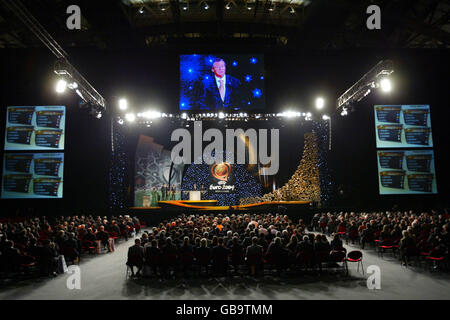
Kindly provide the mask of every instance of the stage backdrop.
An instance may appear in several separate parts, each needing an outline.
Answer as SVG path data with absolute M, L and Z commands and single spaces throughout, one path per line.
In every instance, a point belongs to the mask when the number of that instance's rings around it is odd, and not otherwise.
M 202 121 L 203 133 L 207 130 L 213 128 L 219 129 L 225 135 L 226 129 L 254 128 L 258 133 L 260 129 L 279 129 L 279 172 L 275 175 L 266 175 L 264 167 L 260 164 L 231 164 L 229 167 L 220 163 L 215 167 L 208 164 L 191 164 L 176 166 L 172 164 L 169 152 L 179 141 L 170 141 L 171 131 L 180 128 L 180 121 L 161 119 L 153 122 L 151 126 L 143 125 L 134 126 L 123 139 L 130 141 L 136 137 L 137 145 L 134 155 L 134 206 L 144 206 L 157 205 L 157 201 L 164 198 L 177 199 L 189 199 L 186 191 L 203 188 L 206 192 L 201 197 L 207 200 L 218 200 L 218 205 L 238 205 L 241 198 L 258 197 L 281 187 L 286 184 L 298 168 L 304 152 L 305 133 L 316 132 L 320 149 L 319 157 L 320 185 L 322 200 L 328 200 L 331 191 L 332 181 L 327 171 L 328 130 L 327 121 L 283 120 L 273 119 L 266 121 Z M 186 121 L 181 127 L 189 131 L 191 135 L 193 145 L 195 141 L 193 123 Z M 167 186 L 170 182 L 170 188 L 175 185 L 175 194 L 170 194 L 162 189 L 163 185 Z M 246 160 L 252 154 L 258 154 L 258 150 L 250 149 L 246 144 Z M 217 186 L 223 186 L 222 180 L 228 172 L 226 190 L 218 190 Z M 211 141 L 203 141 L 202 150 L 209 145 Z M 191 163 L 195 161 L 194 149 L 192 146 Z M 210 190 L 210 186 L 215 186 L 214 190 Z M 216 177 L 212 173 L 211 169 L 218 169 L 213 171 Z
M 135 164 L 135 198 L 134 205 L 141 207 L 157 206 L 159 200 L 180 200 L 180 194 L 181 179 L 184 165 L 172 165 L 172 163 L 169 150 L 165 150 L 163 146 L 154 142 L 153 138 L 148 136 L 140 135 L 136 151 Z

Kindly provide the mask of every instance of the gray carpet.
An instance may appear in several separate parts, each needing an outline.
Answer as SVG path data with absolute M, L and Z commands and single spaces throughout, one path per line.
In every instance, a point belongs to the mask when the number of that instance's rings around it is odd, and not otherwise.
M 397 259 L 388 254 L 381 258 L 371 247 L 363 251 L 364 255 L 363 259 L 365 270 L 370 265 L 378 265 L 381 270 L 381 290 L 369 290 L 366 284 L 367 274 L 363 275 L 356 271 L 356 263 L 349 263 L 349 277 L 342 273 L 317 275 L 307 274 L 297 277 L 287 276 L 277 277 L 269 275 L 255 279 L 250 277 L 240 276 L 224 278 L 176 279 L 162 281 L 155 279 L 127 279 L 125 265 L 127 249 L 133 244 L 132 238 L 128 242 L 123 241 L 117 245 L 115 253 L 104 253 L 100 255 L 87 255 L 80 264 L 81 276 L 81 289 L 68 290 L 66 282 L 70 274 L 63 274 L 53 278 L 44 278 L 3 283 L 0 293 L 0 299 L 62 299 L 66 300 L 79 299 L 131 299 L 135 300 L 146 299 L 227 299 L 231 300 L 256 299 L 450 299 L 450 274 L 441 272 L 431 272 L 424 266 L 402 267 Z M 346 246 L 348 251 L 359 249 L 356 245 Z

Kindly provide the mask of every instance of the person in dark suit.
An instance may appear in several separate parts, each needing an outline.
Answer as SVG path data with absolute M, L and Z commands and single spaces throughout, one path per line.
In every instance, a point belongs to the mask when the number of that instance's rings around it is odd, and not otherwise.
M 141 245 L 140 239 L 135 239 L 135 245 L 131 246 L 128 251 L 128 259 L 126 264 L 131 268 L 131 273 L 133 277 L 135 276 L 134 269 L 134 267 L 138 267 L 137 268 L 136 276 L 139 276 L 144 263 L 144 249 Z
M 109 247 L 109 235 L 105 230 L 104 226 L 101 226 L 99 230 L 96 235 L 96 239 L 101 241 L 101 246 L 102 244 L 103 248 L 107 247 L 109 253 L 111 250 Z
M 223 59 L 217 58 L 214 62 L 211 70 L 214 74 L 213 76 L 209 76 L 201 81 L 199 103 L 200 109 L 207 110 L 234 109 L 242 108 L 242 102 L 240 96 L 240 92 L 241 82 L 236 78 L 226 74 L 226 65 Z
M 224 240 L 221 236 L 218 240 L 218 242 L 217 246 L 213 247 L 212 252 L 212 264 L 214 272 L 221 275 L 226 275 L 228 266 L 228 259 L 229 251 L 228 249 L 224 247 Z

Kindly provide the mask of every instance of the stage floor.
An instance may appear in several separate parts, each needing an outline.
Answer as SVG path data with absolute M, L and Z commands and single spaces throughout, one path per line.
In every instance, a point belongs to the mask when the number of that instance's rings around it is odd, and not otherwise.
M 301 206 L 303 207 L 312 205 L 312 201 L 282 201 L 262 202 L 253 204 L 230 206 L 217 206 L 217 200 L 171 200 L 167 201 L 158 201 L 158 207 L 131 207 L 128 209 L 141 211 L 144 210 L 151 210 L 164 209 L 181 210 L 216 211 L 230 211 L 234 210 L 243 211 L 253 210 L 268 209 L 278 208 L 279 206 L 283 206 L 287 209 L 290 207 L 296 207 Z

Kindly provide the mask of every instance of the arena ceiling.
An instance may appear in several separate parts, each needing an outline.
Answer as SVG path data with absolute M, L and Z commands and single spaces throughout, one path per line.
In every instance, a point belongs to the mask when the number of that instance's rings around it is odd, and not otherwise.
M 342 49 L 362 47 L 421 48 L 448 48 L 450 41 L 450 1 L 446 0 L 275 0 L 194 0 L 88 0 L 78 1 L 56 0 L 22 0 L 24 5 L 63 47 L 134 48 L 220 42 L 226 44 L 256 44 L 314 49 Z M 0 8 L 0 48 L 18 48 L 39 47 L 43 45 L 3 4 Z M 69 31 L 66 26 L 66 8 L 72 4 L 79 4 L 82 15 L 82 31 Z M 366 8 L 373 3 L 381 7 L 382 30 L 367 30 L 366 25 Z

